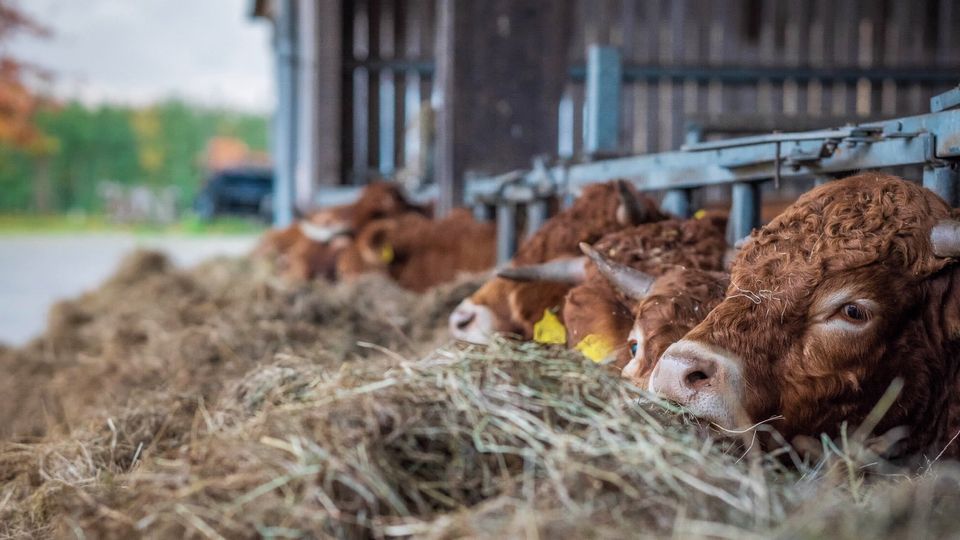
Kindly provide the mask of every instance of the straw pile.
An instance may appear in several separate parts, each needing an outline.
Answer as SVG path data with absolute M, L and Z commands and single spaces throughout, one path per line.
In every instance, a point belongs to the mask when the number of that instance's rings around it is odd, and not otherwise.
M 99 290 L 54 309 L 48 334 L 22 350 L 0 349 L 5 402 L 0 408 L 4 441 L 0 449 L 0 538 L 40 537 L 273 538 L 359 537 L 666 537 L 956 537 L 960 502 L 960 469 L 948 462 L 884 477 L 868 449 L 856 440 L 824 441 L 820 459 L 802 459 L 788 448 L 764 454 L 748 439 L 722 439 L 655 402 L 605 369 L 566 351 L 503 341 L 485 349 L 444 344 L 445 313 L 478 283 L 474 277 L 417 297 L 374 277 L 355 285 L 286 288 L 246 261 L 222 260 L 188 271 L 173 270 L 162 256 L 146 253 L 135 255 Z

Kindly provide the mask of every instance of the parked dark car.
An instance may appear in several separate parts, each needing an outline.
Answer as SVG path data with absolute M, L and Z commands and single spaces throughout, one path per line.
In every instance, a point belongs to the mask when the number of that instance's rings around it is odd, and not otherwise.
M 272 211 L 273 175 L 271 169 L 259 168 L 237 168 L 220 171 L 210 177 L 196 198 L 194 204 L 195 210 L 201 219 L 209 220 L 219 215 L 255 215 L 267 220 L 271 219 Z

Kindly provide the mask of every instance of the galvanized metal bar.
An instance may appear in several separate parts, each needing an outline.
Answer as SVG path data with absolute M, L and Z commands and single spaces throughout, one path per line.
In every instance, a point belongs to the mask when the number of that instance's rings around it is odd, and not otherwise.
M 840 128 L 805 132 L 785 133 L 779 133 L 742 137 L 716 141 L 685 143 L 680 149 L 682 151 L 690 152 L 757 145 L 767 143 L 778 143 L 815 140 L 841 139 L 852 136 L 857 128 L 853 127 Z
M 958 198 L 960 191 L 958 191 L 958 182 L 960 182 L 960 177 L 955 163 L 951 163 L 930 167 L 925 167 L 923 175 L 923 186 L 933 191 L 947 202 L 952 207 L 956 207 L 960 201 Z
M 516 234 L 516 208 L 514 204 L 507 202 L 501 202 L 497 204 L 496 216 L 497 238 L 497 259 L 498 265 L 507 263 L 512 257 L 516 250 L 517 245 Z
M 941 94 L 932 97 L 930 101 L 930 106 L 931 112 L 938 112 L 958 107 L 960 107 L 960 86 Z
M 781 168 L 781 178 L 785 180 L 823 175 L 837 175 L 860 170 L 906 165 L 927 164 L 941 159 L 960 158 L 960 109 L 864 124 L 861 131 L 881 134 L 874 137 L 844 139 L 824 157 L 820 157 L 825 143 L 834 138 L 830 134 L 823 139 L 803 140 L 782 144 L 781 155 L 786 159 Z M 767 180 L 775 175 L 776 143 L 767 142 L 750 145 L 691 152 L 669 152 L 603 160 L 550 169 L 551 177 L 565 179 L 565 187 L 576 190 L 588 184 L 622 178 L 633 180 L 638 189 L 653 191 L 727 184 L 735 182 Z M 499 183 L 491 179 L 475 179 L 466 188 L 468 200 L 497 192 Z M 530 171 L 524 181 L 535 182 L 541 175 Z
M 750 234 L 753 229 L 760 226 L 760 211 L 761 205 L 760 184 L 755 182 L 737 182 L 732 185 L 732 206 L 730 212 L 730 232 L 731 238 L 727 239 L 732 244 Z
M 572 97 L 568 91 L 563 96 L 560 101 L 558 107 L 558 143 L 557 154 L 560 158 L 569 159 L 574 156 L 575 140 L 575 119 L 574 102 Z
M 297 140 L 297 87 L 296 83 L 297 59 L 297 2 L 293 0 L 284 0 L 277 3 L 277 14 L 275 50 L 277 66 L 277 81 L 278 107 L 274 119 L 274 135 L 273 224 L 278 227 L 285 227 L 292 223 L 295 200 L 295 179 Z
M 620 111 L 621 61 L 620 53 L 616 48 L 591 45 L 588 50 L 586 99 L 585 152 L 590 155 L 615 153 L 618 149 Z
M 548 208 L 547 201 L 543 199 L 536 199 L 526 205 L 526 218 L 525 237 L 528 238 L 537 232 L 548 218 Z
M 663 210 L 678 217 L 687 218 L 691 217 L 691 211 L 692 203 L 691 198 L 692 192 L 688 189 L 674 189 L 665 191 L 661 206 Z

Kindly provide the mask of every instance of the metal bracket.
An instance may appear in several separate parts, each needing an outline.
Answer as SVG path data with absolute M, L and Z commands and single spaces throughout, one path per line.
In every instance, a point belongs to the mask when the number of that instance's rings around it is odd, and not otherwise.
M 930 106 L 931 112 L 938 112 L 955 108 L 960 107 L 960 86 L 943 93 L 932 97 L 930 101 Z

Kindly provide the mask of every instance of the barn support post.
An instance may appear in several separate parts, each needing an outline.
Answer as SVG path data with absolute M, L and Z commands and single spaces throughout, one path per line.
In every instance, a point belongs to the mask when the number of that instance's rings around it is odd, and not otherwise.
M 438 213 L 442 215 L 464 203 L 464 183 L 468 171 L 477 175 L 494 174 L 528 166 L 530 156 L 555 152 L 557 143 L 557 110 L 567 76 L 567 44 L 572 9 L 570 0 L 486 0 L 438 0 L 435 87 L 437 138 L 435 170 L 439 190 Z
M 371 3 L 365 0 L 359 0 L 347 3 L 352 11 L 353 26 L 350 30 L 351 45 L 348 55 L 354 63 L 350 73 L 351 97 L 350 124 L 351 144 L 350 152 L 351 158 L 350 183 L 356 185 L 365 184 L 369 181 L 372 129 L 370 114 L 371 108 L 371 95 L 377 91 L 377 86 L 372 87 L 371 70 L 365 62 L 370 57 L 375 45 L 371 40 L 371 35 L 375 29 L 372 23 Z
M 672 190 L 667 190 L 664 195 L 661 206 L 663 210 L 680 218 L 688 218 L 691 216 L 692 200 L 692 191 L 688 189 L 674 189 Z
M 525 237 L 529 238 L 536 233 L 548 218 L 548 206 L 546 200 L 537 198 L 526 204 L 526 224 Z
M 497 238 L 497 264 L 500 265 L 507 263 L 512 257 L 516 250 L 517 245 L 516 236 L 516 206 L 512 203 L 505 201 L 499 201 L 497 204 L 496 216 Z
M 591 45 L 588 50 L 587 78 L 586 85 L 585 138 L 584 145 L 586 153 L 591 156 L 613 155 L 617 153 L 619 145 L 620 99 L 622 72 L 622 62 L 619 50 L 613 47 Z
M 273 220 L 275 227 L 286 227 L 293 222 L 295 176 L 297 141 L 297 33 L 297 0 L 283 0 L 277 3 L 274 42 L 276 58 L 278 104 L 274 120 L 274 163 Z
M 305 3 L 316 3 L 316 33 L 312 38 L 316 45 L 315 70 L 316 84 L 315 119 L 311 131 L 314 135 L 312 146 L 316 156 L 316 161 L 313 176 L 316 186 L 331 187 L 340 185 L 343 177 L 343 157 L 341 151 L 343 132 L 344 79 L 343 74 L 343 28 L 344 15 L 343 0 L 325 0 L 321 2 L 312 2 L 305 0 Z
M 923 175 L 923 186 L 933 191 L 947 202 L 952 207 L 956 207 L 960 201 L 958 201 L 958 182 L 960 182 L 960 174 L 958 176 L 957 163 L 948 163 L 931 167 L 925 167 Z
M 732 205 L 730 213 L 730 236 L 729 240 L 731 244 L 749 235 L 753 228 L 760 226 L 760 205 L 761 201 L 760 190 L 760 184 L 756 182 L 737 182 L 732 185 Z

